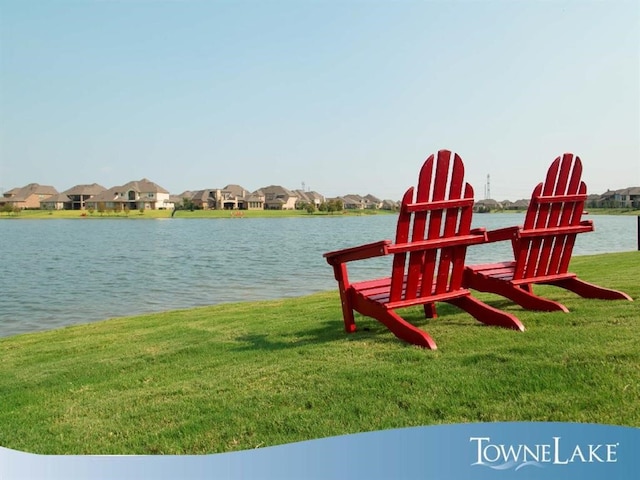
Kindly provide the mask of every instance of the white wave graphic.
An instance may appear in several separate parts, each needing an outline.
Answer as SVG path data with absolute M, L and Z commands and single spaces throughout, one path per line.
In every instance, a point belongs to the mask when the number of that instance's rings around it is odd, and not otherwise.
M 504 463 L 500 465 L 493 465 L 485 463 L 475 463 L 471 466 L 480 465 L 485 466 L 492 469 L 497 470 L 507 470 L 515 467 L 514 471 L 518 471 L 520 469 L 524 467 L 530 466 L 534 466 L 540 468 L 545 468 L 541 463 L 534 461 L 530 461 L 519 464 L 512 460 Z
M 541 463 L 534 461 L 527 461 L 529 462 L 525 462 L 519 465 L 515 468 L 515 471 L 517 471 L 522 468 L 528 466 L 534 466 L 540 468 L 544 468 L 544 467 Z

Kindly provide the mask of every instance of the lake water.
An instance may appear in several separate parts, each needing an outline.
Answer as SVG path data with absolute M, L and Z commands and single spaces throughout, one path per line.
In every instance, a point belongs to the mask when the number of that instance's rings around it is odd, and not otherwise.
M 395 214 L 370 216 L 300 217 L 272 219 L 182 219 L 132 220 L 124 219 L 22 220 L 0 220 L 1 273 L 0 278 L 0 337 L 121 316 L 229 302 L 298 296 L 337 288 L 331 269 L 322 256 L 323 252 L 394 237 L 396 218 Z M 593 216 L 596 232 L 578 235 L 574 255 L 635 250 L 637 246 L 636 218 L 627 216 Z M 505 260 L 510 257 L 510 245 L 506 242 L 470 247 L 466 263 L 478 263 Z M 370 261 L 350 263 L 350 276 L 354 281 L 389 275 L 389 258 L 378 258 Z M 522 224 L 523 214 L 475 214 L 474 226 L 484 226 L 490 229 Z

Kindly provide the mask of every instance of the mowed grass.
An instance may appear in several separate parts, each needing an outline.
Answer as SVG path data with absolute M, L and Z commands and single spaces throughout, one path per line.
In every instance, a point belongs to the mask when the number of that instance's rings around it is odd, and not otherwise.
M 404 310 L 406 317 L 430 333 L 440 348 L 433 352 L 402 343 L 374 319 L 356 317 L 360 331 L 350 335 L 343 333 L 339 299 L 335 292 L 279 301 L 231 304 L 104 321 L 52 331 L 0 339 L 0 446 L 46 454 L 201 454 L 254 448 L 351 433 L 421 425 L 505 421 L 541 421 L 582 422 L 640 426 L 640 302 L 586 300 L 556 287 L 536 287 L 537 292 L 566 304 L 572 313 L 527 312 L 500 297 L 477 294 L 488 303 L 516 314 L 527 327 L 525 333 L 484 326 L 453 306 L 439 304 L 439 319 L 425 320 L 419 308 Z M 640 296 L 640 252 L 575 257 L 571 268 L 586 280 L 625 291 L 637 300 Z

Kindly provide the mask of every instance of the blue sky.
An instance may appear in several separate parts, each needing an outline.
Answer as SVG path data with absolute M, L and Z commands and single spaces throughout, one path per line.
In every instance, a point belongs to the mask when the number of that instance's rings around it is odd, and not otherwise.
M 483 198 L 487 174 L 491 180 L 491 196 L 497 200 L 527 198 L 555 156 L 570 150 L 581 156 L 589 192 L 640 185 L 640 8 L 636 1 L 569 2 L 551 1 L 387 1 L 349 0 L 180 1 L 0 0 L 0 191 L 34 182 L 54 186 L 60 191 L 81 183 L 99 183 L 108 188 L 145 177 L 174 193 L 237 183 L 250 190 L 275 183 L 294 190 L 302 185 L 329 196 L 357 193 L 397 199 L 414 181 L 425 157 L 443 147 L 461 154 L 477 198 Z

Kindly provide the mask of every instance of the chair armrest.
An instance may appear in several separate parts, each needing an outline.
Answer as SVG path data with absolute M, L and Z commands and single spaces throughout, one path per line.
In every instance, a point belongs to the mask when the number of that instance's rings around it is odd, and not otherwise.
M 323 256 L 331 266 L 356 260 L 359 260 L 387 255 L 387 248 L 392 242 L 389 240 L 384 240 L 382 241 L 376 242 L 359 246 L 325 253 Z
M 521 228 L 522 227 L 517 226 L 508 227 L 494 230 L 487 232 L 487 242 L 491 243 L 492 242 L 511 240 L 516 239 Z

